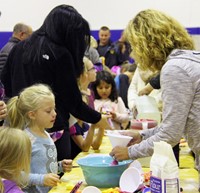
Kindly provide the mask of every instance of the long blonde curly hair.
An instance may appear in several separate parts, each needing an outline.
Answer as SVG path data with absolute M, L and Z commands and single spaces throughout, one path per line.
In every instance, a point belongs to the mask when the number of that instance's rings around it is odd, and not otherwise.
M 132 55 L 133 57 L 143 70 L 149 69 L 153 71 L 160 70 L 166 61 L 168 56 L 172 50 L 177 49 L 194 50 L 194 44 L 192 39 L 185 28 L 177 21 L 173 18 L 159 11 L 155 10 L 148 9 L 138 13 L 129 23 L 125 31 L 125 35 L 127 39 L 131 45 L 132 49 Z

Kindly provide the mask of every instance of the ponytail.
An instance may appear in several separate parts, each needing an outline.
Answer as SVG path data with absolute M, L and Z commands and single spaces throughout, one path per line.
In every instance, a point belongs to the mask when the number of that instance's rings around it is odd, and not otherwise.
M 22 112 L 20 110 L 20 100 L 19 96 L 16 96 L 14 97 L 9 100 L 7 105 L 8 113 L 6 120 L 6 121 L 9 125 L 10 127 L 23 129 L 25 124 L 25 118 L 23 114 L 22 116 Z

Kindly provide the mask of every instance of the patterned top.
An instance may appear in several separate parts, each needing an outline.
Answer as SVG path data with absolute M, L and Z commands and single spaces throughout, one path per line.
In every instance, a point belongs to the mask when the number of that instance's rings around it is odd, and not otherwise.
M 31 193 L 47 193 L 50 189 L 50 187 L 43 186 L 43 182 L 45 174 L 49 173 L 53 173 L 57 174 L 58 173 L 57 152 L 55 145 L 53 141 L 47 132 L 46 133 L 48 137 L 44 138 L 37 136 L 30 131 L 31 130 L 27 128 L 25 131 L 28 135 L 30 139 L 32 144 L 31 165 L 31 171 L 29 185 L 28 187 L 24 189 L 24 192 Z

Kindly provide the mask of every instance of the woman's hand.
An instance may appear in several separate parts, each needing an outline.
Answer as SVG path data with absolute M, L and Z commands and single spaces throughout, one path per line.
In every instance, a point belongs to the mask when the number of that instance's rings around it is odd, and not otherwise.
M 111 127 L 108 121 L 109 118 L 111 118 L 111 115 L 106 115 L 102 114 L 101 117 L 100 121 L 95 124 L 95 125 L 97 128 L 101 128 L 111 130 L 115 129 Z
M 148 95 L 152 92 L 154 88 L 149 84 L 151 83 L 148 83 L 145 87 L 138 92 L 138 96 L 147 95 Z
M 130 159 L 128 153 L 128 149 L 127 147 L 123 147 L 118 146 L 114 147 L 110 153 L 108 154 L 114 158 L 112 159 L 118 160 L 116 161 L 121 161 Z
M 142 137 L 138 131 L 134 130 L 127 130 L 125 131 L 120 131 L 120 134 L 132 137 L 132 139 L 130 141 L 127 146 L 129 146 L 140 143 L 142 141 Z

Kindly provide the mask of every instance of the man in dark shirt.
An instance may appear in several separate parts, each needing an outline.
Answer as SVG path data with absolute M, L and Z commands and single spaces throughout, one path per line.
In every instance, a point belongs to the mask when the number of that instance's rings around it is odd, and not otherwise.
M 110 38 L 111 36 L 110 29 L 108 27 L 104 26 L 100 28 L 99 33 L 99 40 L 96 42 L 98 43 L 97 50 L 99 54 L 100 57 L 104 57 L 105 59 L 105 65 L 111 68 L 116 65 L 117 65 L 117 55 L 115 47 Z
M 14 27 L 12 36 L 6 44 L 0 51 L 0 74 L 2 70 L 2 69 L 6 62 L 8 56 L 11 50 L 14 46 L 15 45 L 19 42 L 29 37 L 32 33 L 32 28 L 29 26 L 25 24 L 21 23 L 17 23 Z

